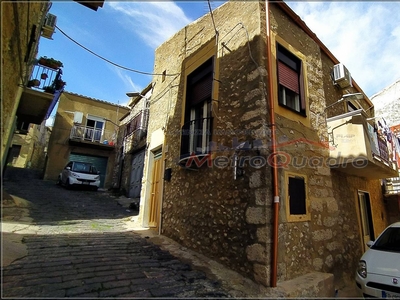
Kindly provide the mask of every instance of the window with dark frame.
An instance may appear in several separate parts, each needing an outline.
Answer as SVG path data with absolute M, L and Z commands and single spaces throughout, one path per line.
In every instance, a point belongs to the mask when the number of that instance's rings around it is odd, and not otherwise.
M 347 102 L 347 112 L 349 112 L 354 111 L 359 109 L 352 103 L 350 102 Z
M 302 61 L 289 51 L 279 44 L 277 44 L 277 62 L 278 84 L 278 93 L 279 105 L 283 106 L 304 116 L 306 116 L 306 108 L 304 90 L 304 81 L 302 69 Z
M 304 215 L 307 213 L 306 204 L 306 186 L 304 178 L 299 176 L 289 176 L 288 181 L 289 208 L 290 215 Z
M 213 58 L 211 58 L 190 74 L 188 75 L 187 80 L 185 115 L 184 124 L 182 129 L 181 152 L 181 156 L 189 156 L 193 154 L 204 154 L 209 153 L 209 144 L 211 140 L 212 124 L 211 101 L 212 103 L 213 70 Z

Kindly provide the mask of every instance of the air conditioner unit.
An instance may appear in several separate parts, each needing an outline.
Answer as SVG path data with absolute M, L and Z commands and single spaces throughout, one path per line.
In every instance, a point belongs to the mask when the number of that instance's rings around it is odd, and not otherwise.
M 42 27 L 42 33 L 41 35 L 46 38 L 51 39 L 55 29 L 57 17 L 55 15 L 48 13 L 45 19 L 45 21 Z
M 347 68 L 342 64 L 338 64 L 334 66 L 333 71 L 333 79 L 334 83 L 338 85 L 342 88 L 346 88 L 347 87 L 352 86 L 352 82 L 351 75 Z

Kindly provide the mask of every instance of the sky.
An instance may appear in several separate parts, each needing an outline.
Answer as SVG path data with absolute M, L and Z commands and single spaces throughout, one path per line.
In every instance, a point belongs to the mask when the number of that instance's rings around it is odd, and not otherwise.
M 95 11 L 72 1 L 53 1 L 50 13 L 57 16 L 57 28 L 51 39 L 40 38 L 38 57 L 43 56 L 52 57 L 63 62 L 63 80 L 67 82 L 66 91 L 126 106 L 129 100 L 126 92 L 139 92 L 151 82 L 152 76 L 126 70 L 107 62 L 87 51 L 83 47 L 116 64 L 142 72 L 153 73 L 154 50 L 175 33 L 190 23 L 209 12 L 208 1 L 110 1 L 106 0 L 102 8 Z M 328 48 L 338 60 L 346 66 L 357 83 L 370 98 L 374 95 L 400 78 L 400 2 L 366 1 L 338 1 L 334 2 L 314 1 L 285 1 L 289 5 Z M 210 4 L 213 10 L 225 2 L 210 0 Z M 56 107 L 46 124 L 52 125 Z

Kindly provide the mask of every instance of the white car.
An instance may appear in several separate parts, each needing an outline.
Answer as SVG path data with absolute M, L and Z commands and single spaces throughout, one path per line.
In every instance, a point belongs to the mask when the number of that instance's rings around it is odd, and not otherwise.
M 65 167 L 59 175 L 57 183 L 60 185 L 64 185 L 68 188 L 74 186 L 89 187 L 96 190 L 100 187 L 100 173 L 93 164 L 85 162 L 70 161 Z
M 387 227 L 378 237 L 374 242 L 370 241 L 366 245 L 371 248 L 364 253 L 359 262 L 355 278 L 357 286 L 362 293 L 364 297 L 391 298 L 400 299 L 400 221 Z

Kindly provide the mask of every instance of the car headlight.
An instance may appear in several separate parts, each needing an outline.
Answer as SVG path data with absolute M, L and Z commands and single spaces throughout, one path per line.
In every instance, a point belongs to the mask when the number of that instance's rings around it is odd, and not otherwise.
M 358 265 L 357 272 L 362 278 L 366 278 L 367 276 L 367 266 L 366 262 L 361 260 L 362 261 L 359 261 Z
M 99 180 L 100 176 L 96 176 L 95 179 L 95 180 Z
M 74 178 L 75 177 L 79 178 L 80 176 L 77 174 L 73 172 L 71 172 L 71 174 Z

